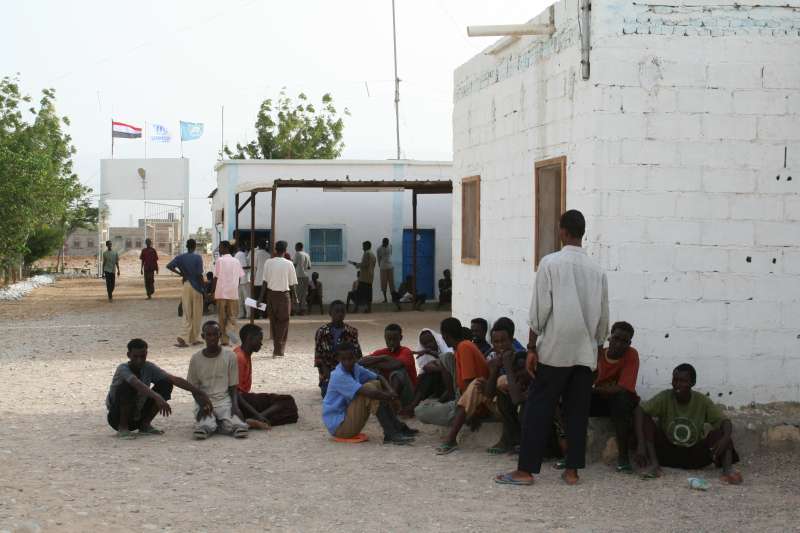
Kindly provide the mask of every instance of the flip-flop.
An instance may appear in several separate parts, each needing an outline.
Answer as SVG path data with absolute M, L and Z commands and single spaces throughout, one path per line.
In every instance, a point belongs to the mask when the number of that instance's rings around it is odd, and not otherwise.
M 566 467 L 566 460 L 564 459 L 559 459 L 561 460 L 557 460 L 553 465 L 553 468 L 557 470 L 564 470 Z
M 140 428 L 139 430 L 139 434 L 144 435 L 163 435 L 165 431 L 152 427 L 153 426 L 149 426 L 146 428 Z
M 491 455 L 502 455 L 510 452 L 510 449 L 499 446 L 493 446 L 487 449 L 487 453 Z
M 622 473 L 629 474 L 633 473 L 633 468 L 631 464 L 627 463 L 621 463 L 623 464 L 618 464 L 615 469 L 617 473 Z
M 332 441 L 340 443 L 350 443 L 352 444 L 365 442 L 369 440 L 367 435 L 363 433 L 359 433 L 359 434 L 355 436 L 350 438 L 332 437 Z
M 456 444 L 444 443 L 436 448 L 436 455 L 446 455 L 452 453 L 458 449 L 458 445 Z
M 657 472 L 647 471 L 640 475 L 641 479 L 646 480 L 657 479 L 661 477 L 660 473 Z
M 510 485 L 525 486 L 530 486 L 534 484 L 534 479 L 532 478 L 529 480 L 520 480 L 514 479 L 510 473 L 506 473 L 504 474 L 498 474 L 494 479 L 495 483 L 500 484 Z
M 135 433 L 128 431 L 122 431 L 117 433 L 117 438 L 121 440 L 133 440 L 137 438 L 137 436 Z
M 248 429 L 239 427 L 241 428 L 239 428 L 235 429 L 233 434 L 234 438 L 240 439 L 247 438 L 249 434 L 249 433 Z
M 193 432 L 193 438 L 196 440 L 204 440 L 208 439 L 210 435 L 205 431 L 201 430 L 197 430 Z
M 736 471 L 730 474 L 724 474 L 720 479 L 724 482 L 731 485 L 738 485 L 743 482 L 743 478 L 740 472 Z

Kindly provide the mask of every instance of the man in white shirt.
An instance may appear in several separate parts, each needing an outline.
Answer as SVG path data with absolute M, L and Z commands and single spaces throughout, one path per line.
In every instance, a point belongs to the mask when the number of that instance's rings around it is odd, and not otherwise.
M 308 305 L 307 302 L 309 283 L 309 272 L 311 269 L 311 260 L 309 254 L 303 251 L 303 243 L 298 242 L 295 246 L 295 254 L 293 259 L 297 280 L 298 314 L 304 315 Z
M 240 278 L 244 275 L 244 271 L 239 261 L 230 254 L 232 245 L 227 241 L 222 241 L 219 245 L 219 258 L 215 261 L 214 278 L 214 295 L 218 311 L 222 345 L 226 347 L 229 343 L 229 329 L 235 329 L 238 309 L 238 289 Z
M 560 238 L 564 246 L 562 250 L 545 256 L 539 264 L 530 312 L 530 333 L 526 367 L 535 378 L 527 399 L 522 427 L 522 438 L 517 470 L 496 476 L 495 481 L 502 484 L 531 485 L 534 481 L 533 474 L 539 474 L 552 419 L 559 399 L 563 400 L 564 422 L 569 445 L 562 479 L 571 486 L 578 482 L 578 469 L 585 467 L 586 437 L 593 379 L 599 351 L 608 336 L 609 318 L 606 274 L 586 253 L 581 245 L 585 229 L 585 219 L 579 211 L 569 209 L 560 218 Z
M 265 262 L 262 287 L 262 293 L 259 299 L 267 302 L 268 314 L 273 342 L 273 357 L 283 357 L 288 333 L 292 301 L 297 302 L 295 289 L 298 282 L 293 262 L 282 257 L 287 249 L 286 241 L 277 241 L 275 245 L 275 256 Z
M 267 249 L 267 241 L 264 239 L 260 239 L 258 243 L 254 261 L 255 265 L 254 287 L 251 298 L 258 299 L 262 292 L 262 287 L 264 268 L 265 262 L 271 257 Z M 254 312 L 257 318 L 261 317 L 262 312 L 256 309 Z
M 239 311 L 239 319 L 247 319 L 247 309 L 245 306 L 245 299 L 250 296 L 249 286 L 250 280 L 250 270 L 248 248 L 243 239 L 239 243 L 239 249 L 235 256 L 245 273 L 240 277 L 238 289 Z
M 378 249 L 376 254 L 380 273 L 381 290 L 384 297 L 384 303 L 388 303 L 387 294 L 387 288 L 390 289 L 389 295 L 395 293 L 394 272 L 392 260 L 392 247 L 388 238 L 383 238 L 382 244 Z

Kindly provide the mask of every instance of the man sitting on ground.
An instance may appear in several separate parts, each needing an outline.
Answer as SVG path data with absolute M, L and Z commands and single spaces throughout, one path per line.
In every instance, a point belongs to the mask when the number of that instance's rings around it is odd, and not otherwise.
M 324 314 L 323 303 L 323 285 L 321 281 L 319 281 L 319 272 L 313 272 L 309 284 L 307 300 L 307 306 L 310 314 L 314 305 L 318 305 L 320 310 L 320 314 Z
M 452 301 L 452 282 L 450 270 L 443 270 L 443 278 L 438 281 L 439 294 L 439 298 L 437 306 L 437 310 L 441 308 L 444 305 L 450 305 Z
M 360 276 L 360 271 L 357 271 L 356 276 L 356 280 L 352 282 L 351 290 L 347 292 L 346 303 L 346 311 L 349 312 L 350 310 L 350 304 L 352 301 L 355 307 L 358 297 L 358 279 Z
M 473 343 L 466 338 L 460 321 L 456 318 L 445 318 L 440 327 L 444 341 L 447 345 L 453 347 L 454 353 L 445 353 L 438 358 L 441 366 L 442 380 L 448 388 L 448 392 L 453 391 L 450 401 L 444 402 L 437 400 L 426 400 L 418 405 L 414 412 L 420 422 L 442 426 L 453 426 L 458 410 L 459 395 L 465 394 L 470 383 L 477 378 L 486 379 L 489 375 L 489 368 L 483 355 Z M 440 446 L 439 453 L 448 453 L 443 448 L 455 448 L 447 443 Z M 463 411 L 464 405 L 461 405 Z
M 515 323 L 510 318 L 506 317 L 499 317 L 493 325 L 493 329 L 496 327 L 500 327 L 506 329 L 511 332 L 512 336 L 512 347 L 515 352 L 522 351 L 526 351 L 526 347 L 517 339 L 514 337 L 515 331 Z
M 414 310 L 420 310 L 427 300 L 427 295 L 420 293 L 414 294 L 414 282 L 413 277 L 409 275 L 405 279 L 399 286 L 397 291 L 392 291 L 392 300 L 398 310 L 402 309 L 400 304 L 405 303 L 411 303 Z
M 430 397 L 435 397 L 448 402 L 449 398 L 443 397 L 448 390 L 442 380 L 441 364 L 439 360 L 441 356 L 452 351 L 446 344 L 440 334 L 428 328 L 424 328 L 418 336 L 419 346 L 417 350 L 413 352 L 416 357 L 417 375 L 417 383 L 415 389 L 414 399 L 411 406 L 414 410 L 424 400 Z
M 485 416 L 492 413 L 493 403 L 484 393 L 486 381 L 489 376 L 489 369 L 485 358 L 475 344 L 466 339 L 466 335 L 458 319 L 448 318 L 441 323 L 441 332 L 446 343 L 455 348 L 455 378 L 457 387 L 461 394 L 457 402 L 449 432 L 443 443 L 437 448 L 436 453 L 440 455 L 448 454 L 457 449 L 457 436 L 466 421 L 475 421 L 476 417 Z
M 171 415 L 171 408 L 168 403 L 174 386 L 189 391 L 194 397 L 202 412 L 211 412 L 211 402 L 206 394 L 182 378 L 169 374 L 153 363 L 147 361 L 148 345 L 144 340 L 136 338 L 127 343 L 127 354 L 129 361 L 118 366 L 113 376 L 106 401 L 108 411 L 107 420 L 110 426 L 117 431 L 118 438 L 129 439 L 136 437 L 133 431 L 138 430 L 140 435 L 160 435 L 164 432 L 151 426 L 152 421 L 159 412 L 165 417 Z
M 242 419 L 242 414 L 238 405 L 238 367 L 236 357 L 230 350 L 224 349 L 220 346 L 221 328 L 216 321 L 208 321 L 202 325 L 202 336 L 207 346 L 192 356 L 189 363 L 187 381 L 207 394 L 213 406 L 213 411 L 202 410 L 196 405 L 196 421 L 193 434 L 195 439 L 200 440 L 206 439 L 219 429 L 220 433 L 231 434 L 237 438 L 246 438 L 248 434 L 248 426 Z
M 527 397 L 527 391 L 531 381 L 531 377 L 525 367 L 527 352 L 523 351 L 515 351 L 512 344 L 513 334 L 509 328 L 495 325 L 491 333 L 494 358 L 489 362 L 490 376 L 486 384 L 484 392 L 485 396 L 495 399 L 497 413 L 502 421 L 503 427 L 501 438 L 498 442 L 487 450 L 490 454 L 497 455 L 511 452 L 519 445 L 521 436 L 521 425 L 520 418 L 521 410 Z
M 413 416 L 414 391 L 417 380 L 417 375 L 414 355 L 410 349 L 401 345 L 402 339 L 402 328 L 397 324 L 392 323 L 386 326 L 384 333 L 386 348 L 380 349 L 359 361 L 363 367 L 374 371 L 379 371 L 389 382 L 395 392 L 399 395 L 401 407 L 400 413 L 404 416 Z
M 471 338 L 472 342 L 476 345 L 484 356 L 486 356 L 492 351 L 492 347 L 486 340 L 486 336 L 488 332 L 488 322 L 482 318 L 473 318 L 470 324 Z
M 674 368 L 672 376 L 672 388 L 661 392 L 648 401 L 636 407 L 634 414 L 638 446 L 636 457 L 641 466 L 651 465 L 643 477 L 659 477 L 661 473 L 660 466 L 689 469 L 700 469 L 712 463 L 722 468 L 722 481 L 731 484 L 739 484 L 743 482 L 742 475 L 731 466 L 740 459 L 733 445 L 731 420 L 725 418 L 719 408 L 706 396 L 691 389 L 696 383 L 696 371 L 692 365 L 684 363 Z M 714 429 L 704 436 L 704 424 L 710 424 Z M 658 419 L 658 425 L 653 419 Z
M 364 368 L 356 362 L 354 346 L 348 343 L 338 345 L 337 356 L 339 363 L 330 375 L 330 381 L 323 401 L 322 420 L 331 435 L 340 439 L 351 439 L 357 437 L 365 426 L 370 414 L 375 414 L 384 432 L 384 443 L 403 445 L 410 444 L 414 439 L 413 434 L 397 418 L 389 404 L 399 398 L 384 377 Z
M 296 403 L 292 396 L 288 395 L 265 393 L 252 393 L 252 353 L 260 351 L 262 346 L 263 334 L 262 328 L 254 324 L 246 324 L 240 330 L 241 345 L 234 348 L 238 366 L 239 381 L 238 385 L 239 405 L 246 422 L 251 429 L 269 429 L 273 426 L 296 423 L 298 419 L 298 411 Z
M 320 327 L 315 334 L 315 344 L 314 365 L 317 369 L 319 374 L 319 385 L 322 397 L 325 397 L 331 373 L 338 364 L 337 355 L 338 346 L 346 343 L 351 345 L 355 356 L 357 360 L 363 356 L 358 339 L 358 329 L 344 323 L 346 312 L 346 305 L 340 300 L 334 300 L 329 306 L 329 313 L 332 321 Z

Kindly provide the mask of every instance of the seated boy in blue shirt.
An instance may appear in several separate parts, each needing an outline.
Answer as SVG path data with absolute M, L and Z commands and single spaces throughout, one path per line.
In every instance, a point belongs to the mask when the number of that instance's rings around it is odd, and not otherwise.
M 331 373 L 326 393 L 323 400 L 322 419 L 330 434 L 337 438 L 348 439 L 359 435 L 369 419 L 370 414 L 375 414 L 384 432 L 384 443 L 403 445 L 409 444 L 414 440 L 413 431 L 398 420 L 391 407 L 391 402 L 399 398 L 384 377 L 369 370 L 356 363 L 353 344 L 343 343 L 337 347 L 337 358 L 339 363 Z

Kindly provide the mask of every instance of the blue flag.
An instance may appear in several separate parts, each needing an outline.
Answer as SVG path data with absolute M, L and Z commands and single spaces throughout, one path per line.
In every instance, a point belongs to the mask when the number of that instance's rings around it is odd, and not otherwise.
M 203 123 L 196 123 L 180 121 L 181 139 L 183 141 L 188 141 L 197 139 L 202 136 L 204 127 Z

